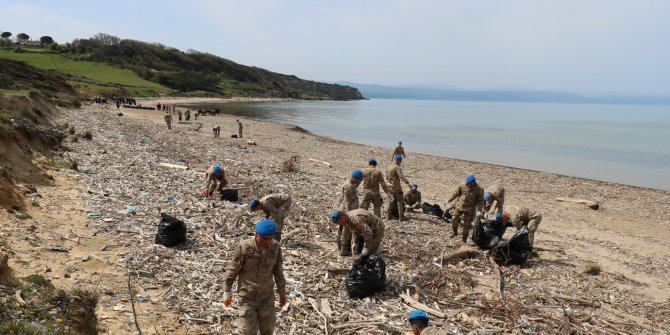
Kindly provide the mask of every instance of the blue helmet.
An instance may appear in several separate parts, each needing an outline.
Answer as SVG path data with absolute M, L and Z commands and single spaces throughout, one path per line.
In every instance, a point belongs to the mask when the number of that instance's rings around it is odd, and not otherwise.
M 363 179 L 363 172 L 359 169 L 354 169 L 351 174 L 353 178 L 358 179 Z
M 399 154 L 398 154 L 394 156 L 394 159 L 398 161 L 402 161 L 402 156 Z
M 484 200 L 486 201 L 490 201 L 492 197 L 490 192 L 486 192 L 484 196 Z
M 333 210 L 331 213 L 331 219 L 333 224 L 336 224 L 341 215 L 341 212 L 338 210 Z
M 414 310 L 413 310 L 409 313 L 408 318 L 409 320 L 422 318 L 428 320 L 429 320 L 429 318 L 427 313 L 421 310 L 416 309 Z
M 254 210 L 253 209 L 259 204 L 259 201 L 255 199 L 251 199 L 253 200 L 250 200 L 249 205 L 250 209 Z
M 410 186 L 411 189 L 417 189 L 418 185 L 415 183 L 411 183 Z
M 274 235 L 276 231 L 276 223 L 274 220 L 270 219 L 263 219 L 259 221 L 258 221 L 255 226 L 255 232 L 259 234 L 260 235 Z
M 373 158 L 370 158 L 368 161 L 369 164 L 375 166 L 377 165 L 377 161 Z
M 217 164 L 215 166 L 214 164 L 213 171 L 215 173 L 219 173 L 221 171 L 221 167 Z
M 467 175 L 466 180 L 465 179 L 466 184 L 472 183 L 476 181 L 475 176 L 474 174 L 469 174 L 471 175 Z

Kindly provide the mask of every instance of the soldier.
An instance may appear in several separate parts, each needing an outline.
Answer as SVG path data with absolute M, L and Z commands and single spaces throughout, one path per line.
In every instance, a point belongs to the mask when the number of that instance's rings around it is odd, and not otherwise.
M 225 275 L 223 300 L 225 307 L 232 304 L 232 285 L 238 278 L 237 291 L 239 296 L 238 303 L 239 326 L 238 333 L 244 335 L 257 335 L 260 330 L 260 335 L 270 335 L 274 333 L 275 323 L 275 297 L 273 290 L 276 283 L 280 307 L 286 303 L 286 281 L 284 276 L 282 263 L 283 261 L 280 243 L 273 240 L 277 226 L 272 219 L 264 219 L 257 222 L 255 226 L 255 234 L 253 238 L 241 241 L 234 253 L 233 259 L 229 262 L 227 271 Z
M 408 211 L 412 211 L 415 209 L 421 208 L 422 202 L 421 196 L 421 192 L 417 190 L 418 187 L 416 183 L 412 183 L 410 186 L 410 190 L 404 193 L 404 197 L 403 198 L 404 202 L 408 207 Z
M 401 155 L 402 159 L 406 158 L 405 151 L 404 153 L 404 149 L 402 146 L 402 141 L 399 141 L 397 146 L 394 150 L 394 152 L 392 156 L 392 161 L 394 160 L 397 155 Z
M 519 230 L 524 226 L 527 226 L 529 234 L 528 235 L 530 247 L 533 248 L 534 235 L 542 219 L 542 215 L 539 211 L 523 207 L 508 205 L 503 213 L 502 211 L 501 219 L 500 221 L 504 224 L 510 223 Z
M 218 138 L 220 133 L 220 128 L 222 127 L 218 126 L 212 129 L 213 130 L 214 138 Z
M 481 217 L 484 206 L 484 191 L 477 183 L 474 175 L 471 174 L 466 177 L 465 184 L 460 185 L 445 203 L 448 210 L 454 208 L 453 216 L 451 222 L 453 232 L 450 237 L 452 238 L 458 235 L 458 226 L 461 221 L 461 217 L 463 217 L 463 228 L 462 241 L 466 243 L 469 231 L 475 218 Z M 457 203 L 451 205 L 450 203 L 457 198 Z
M 400 165 L 402 161 L 402 156 L 398 154 L 394 159 L 394 163 L 386 167 L 386 176 L 392 197 L 389 198 L 386 217 L 387 221 L 392 219 L 391 209 L 394 201 L 397 202 L 399 213 L 399 221 L 406 221 L 407 219 L 404 215 L 403 190 L 400 183 L 401 179 L 406 185 L 410 184 L 403 174 Z
M 181 121 L 182 121 L 182 113 L 180 109 L 178 112 L 178 120 Z M 173 110 L 174 112 L 174 107 Z
M 257 211 L 262 210 L 267 218 L 273 218 L 277 225 L 277 231 L 275 234 L 275 238 L 277 241 L 281 241 L 281 234 L 284 222 L 285 219 L 290 209 L 292 202 L 292 197 L 286 194 L 276 193 L 267 195 L 259 200 L 251 199 L 249 204 L 251 211 Z
M 368 159 L 368 168 L 363 170 L 363 199 L 360 208 L 368 210 L 371 202 L 373 206 L 375 215 L 381 218 L 381 213 L 382 199 L 379 190 L 379 186 L 381 186 L 384 192 L 388 195 L 389 199 L 392 198 L 392 194 L 390 193 L 381 170 L 377 169 L 377 161 L 373 158 Z
M 383 238 L 385 226 L 379 217 L 364 209 L 357 209 L 344 213 L 346 212 L 335 210 L 331 213 L 332 223 L 348 227 L 354 233 L 363 237 L 364 239 L 364 245 L 361 254 L 362 256 L 375 255 L 381 252 L 381 242 Z
M 171 129 L 172 117 L 172 115 L 168 113 L 167 112 L 164 116 L 164 119 L 166 123 L 169 130 Z
M 505 189 L 501 186 L 497 185 L 493 185 L 486 189 L 484 196 L 484 200 L 486 201 L 485 206 L 485 214 L 493 210 L 493 212 L 504 212 L 504 207 L 503 209 L 505 194 Z M 495 202 L 495 206 L 493 206 L 494 200 Z
M 237 121 L 238 127 L 238 137 L 241 138 L 243 137 L 243 126 L 241 122 L 240 122 L 238 118 L 236 121 Z
M 218 182 L 218 190 L 220 190 L 227 185 L 227 181 L 225 177 L 225 173 L 223 169 L 217 163 L 215 165 L 209 168 L 205 174 L 206 178 L 206 186 L 204 194 L 206 198 L 210 196 L 214 193 L 214 191 L 217 187 Z
M 350 180 L 346 181 L 343 185 L 339 201 L 339 210 L 346 212 L 359 208 L 359 201 L 357 193 L 357 189 L 363 177 L 363 172 L 358 169 L 352 171 Z M 347 226 L 340 226 L 338 233 L 338 238 L 340 249 L 340 256 L 348 256 L 352 254 L 351 250 L 352 244 L 351 240 L 352 238 L 352 232 Z M 357 246 L 354 247 L 354 254 L 358 250 Z
M 428 326 L 429 318 L 427 313 L 421 310 L 415 309 L 410 312 L 408 316 L 409 322 L 411 326 L 414 335 L 444 335 L 445 333 L 435 328 Z

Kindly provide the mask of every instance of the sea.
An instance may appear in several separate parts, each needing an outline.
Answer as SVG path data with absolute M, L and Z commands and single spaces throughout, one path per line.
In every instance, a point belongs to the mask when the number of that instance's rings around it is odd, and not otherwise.
M 253 103 L 234 103 L 198 105 L 197 108 L 220 108 L 222 113 L 297 125 L 313 133 L 351 142 L 394 148 L 398 141 L 402 141 L 407 153 L 413 152 L 521 168 L 670 191 L 670 106 L 484 102 L 383 99 L 354 101 L 280 101 Z

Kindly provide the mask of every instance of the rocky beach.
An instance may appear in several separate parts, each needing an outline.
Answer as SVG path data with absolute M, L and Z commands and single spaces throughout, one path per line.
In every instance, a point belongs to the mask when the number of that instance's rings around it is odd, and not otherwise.
M 526 334 L 661 334 L 670 332 L 670 192 L 408 152 L 402 165 L 406 178 L 418 184 L 425 202 L 442 204 L 469 173 L 475 173 L 481 187 L 496 184 L 506 187 L 506 203 L 539 209 L 543 217 L 534 241 L 540 256 L 530 259 L 526 265 L 498 268 L 490 264 L 484 251 L 467 258 L 445 261 L 441 256 L 467 247 L 457 239 L 449 239 L 450 226 L 440 218 L 417 212 L 409 213 L 410 222 L 387 221 L 383 255 L 387 265 L 387 284 L 384 292 L 361 300 L 348 299 L 343 279 L 354 258 L 338 256 L 335 241 L 337 230 L 329 221 L 329 212 L 336 207 L 339 189 L 354 168 L 363 168 L 371 156 L 377 158 L 382 168 L 389 164 L 394 143 L 385 148 L 358 144 L 315 135 L 293 125 L 244 119 L 244 139 L 229 137 L 237 132 L 236 117 L 227 115 L 205 116 L 179 123 L 175 114 L 171 131 L 163 120 L 163 112 L 120 108 L 110 105 L 88 105 L 78 109 L 63 110 L 57 121 L 92 134 L 92 140 L 68 138 L 60 158 L 69 165 L 76 161 L 76 170 L 63 168 L 48 171 L 55 179 L 55 185 L 38 189 L 41 198 L 30 210 L 31 219 L 19 219 L 3 211 L 0 248 L 11 251 L 10 265 L 18 275 L 41 273 L 59 287 L 84 287 L 100 293 L 97 313 L 100 333 L 136 333 L 138 327 L 146 334 L 236 334 L 237 305 L 223 306 L 222 278 L 236 243 L 253 235 L 253 225 L 261 216 L 248 210 L 247 201 L 276 191 L 292 195 L 294 203 L 283 230 L 284 269 L 292 294 L 288 305 L 278 310 L 277 334 L 410 334 L 405 314 L 415 307 L 431 307 L 432 324 L 451 334 L 485 333 Z M 188 226 L 189 242 L 178 248 L 167 248 L 153 243 L 161 212 L 181 218 Z M 216 162 L 224 168 L 230 187 L 239 189 L 239 204 L 203 197 L 205 170 Z M 214 100 L 187 99 L 137 100 L 144 106 L 209 102 Z M 579 204 L 555 201 L 561 196 L 598 202 L 598 211 Z M 221 138 L 213 138 L 211 129 L 221 125 Z M 293 156 L 297 162 L 284 169 Z

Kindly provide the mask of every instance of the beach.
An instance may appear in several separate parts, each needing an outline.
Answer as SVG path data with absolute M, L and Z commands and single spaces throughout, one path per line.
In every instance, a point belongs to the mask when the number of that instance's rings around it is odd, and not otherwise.
M 112 333 L 133 332 L 135 313 L 143 331 L 165 333 L 232 334 L 237 318 L 236 304 L 224 308 L 220 283 L 236 242 L 251 235 L 257 216 L 243 205 L 202 198 L 205 170 L 215 162 L 223 165 L 230 187 L 238 188 L 244 201 L 277 191 L 291 194 L 295 202 L 284 229 L 284 265 L 290 288 L 300 293 L 288 311 L 279 312 L 277 333 L 311 334 L 324 332 L 324 324 L 335 334 L 353 334 L 354 327 L 332 328 L 356 321 L 378 321 L 409 334 L 404 316 L 409 309 L 398 294 L 407 292 L 448 316 L 436 319 L 436 325 L 448 331 L 492 328 L 514 329 L 514 322 L 467 305 L 492 306 L 496 298 L 495 277 L 482 257 L 449 264 L 435 264 L 432 259 L 463 246 L 457 239 L 449 239 L 450 225 L 425 213 L 409 213 L 410 222 L 385 221 L 387 228 L 384 244 L 389 283 L 385 292 L 372 300 L 356 301 L 347 299 L 342 277 L 328 272 L 330 268 L 347 268 L 354 259 L 338 256 L 334 242 L 336 231 L 329 222 L 329 212 L 336 207 L 340 187 L 354 169 L 366 167 L 368 158 L 375 157 L 383 170 L 390 163 L 394 142 L 387 147 L 369 146 L 315 135 L 293 125 L 242 118 L 244 139 L 230 138 L 238 132 L 235 115 L 204 116 L 181 123 L 173 115 L 173 129 L 168 131 L 161 112 L 93 105 L 64 111 L 58 121 L 92 133 L 92 141 L 65 142 L 64 161 L 78 161 L 78 171 L 64 169 L 51 171 L 57 184 L 42 191 L 41 205 L 30 210 L 33 219 L 23 222 L 3 212 L 0 218 L 9 223 L 0 230 L 17 256 L 9 262 L 17 273 L 25 275 L 51 267 L 46 275 L 58 286 L 102 287 L 98 313 L 100 324 Z M 469 173 L 474 173 L 481 187 L 497 184 L 506 187 L 506 204 L 538 209 L 543 218 L 534 240 L 540 254 L 523 268 L 506 275 L 509 306 L 524 306 L 528 309 L 509 312 L 515 319 L 527 314 L 534 319 L 527 324 L 544 333 L 559 333 L 554 324 L 563 318 L 559 309 L 546 311 L 541 306 L 565 306 L 567 300 L 545 298 L 557 294 L 601 302 L 601 309 L 572 304 L 575 321 L 564 321 L 581 332 L 612 333 L 612 328 L 639 334 L 670 331 L 667 318 L 670 301 L 670 256 L 670 192 L 409 152 L 401 165 L 407 179 L 417 183 L 425 201 L 442 205 Z M 196 246 L 177 251 L 152 244 L 161 211 L 184 219 Z M 426 274 L 470 277 L 475 285 L 458 285 L 431 291 Z M 179 98 L 137 101 L 145 106 L 226 101 L 205 99 Z M 135 291 L 144 299 L 132 314 L 125 280 L 130 271 Z M 599 202 L 598 211 L 578 204 L 555 201 L 560 196 Z M 308 300 L 327 301 L 333 312 L 322 319 Z M 299 172 L 280 172 L 284 162 L 297 155 L 300 165 Z M 36 242 L 69 248 L 69 253 L 46 252 L 34 246 Z M 603 270 L 597 277 L 580 272 L 586 264 L 596 264 Z M 27 224 L 39 226 L 36 235 L 21 228 Z M 221 138 L 212 138 L 212 128 L 221 126 Z M 160 163 L 188 166 L 187 170 L 164 167 Z M 128 213 L 127 206 L 138 208 Z

